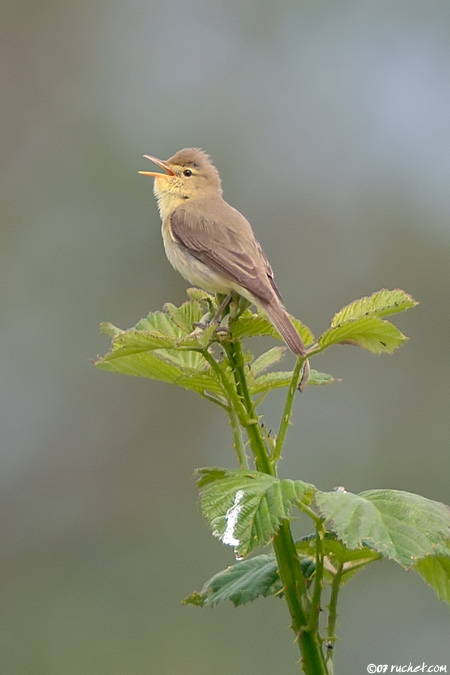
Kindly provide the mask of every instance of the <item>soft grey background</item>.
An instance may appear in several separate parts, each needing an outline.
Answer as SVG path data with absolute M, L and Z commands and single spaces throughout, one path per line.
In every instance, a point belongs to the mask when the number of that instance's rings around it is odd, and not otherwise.
M 199 513 L 192 474 L 195 467 L 216 464 L 234 467 L 226 419 L 194 394 L 159 384 L 96 371 L 89 360 L 109 347 L 97 328 L 104 319 L 126 328 L 167 301 L 182 303 L 186 285 L 165 261 L 151 180 L 136 173 L 149 165 L 140 156 L 146 152 L 165 158 L 186 145 L 207 149 L 221 172 L 226 198 L 249 218 L 273 265 L 288 308 L 319 334 L 341 305 L 383 287 L 407 289 L 422 305 L 395 320 L 412 340 L 392 357 L 378 357 L 350 348 L 334 348 L 313 365 L 343 378 L 343 384 L 299 395 L 282 468 L 283 474 L 313 482 L 325 490 L 341 484 L 354 491 L 377 487 L 396 487 L 450 503 L 449 409 L 450 119 L 450 6 L 446 1 L 311 2 L 211 1 L 46 2 L 36 1 L 3 3 L 1 75 L 2 162 L 0 411 L 1 419 L 1 613 L 0 672 L 9 675 L 99 675 L 273 673 L 298 673 L 286 607 L 272 598 L 239 609 L 223 606 L 212 611 L 180 606 L 180 600 L 233 560 L 232 552 L 213 539 Z M 364 674 L 367 664 L 450 664 L 449 611 L 417 577 L 384 562 L 365 571 L 341 595 L 337 672 Z M 282 400 L 275 395 L 266 410 L 268 425 L 275 424 Z

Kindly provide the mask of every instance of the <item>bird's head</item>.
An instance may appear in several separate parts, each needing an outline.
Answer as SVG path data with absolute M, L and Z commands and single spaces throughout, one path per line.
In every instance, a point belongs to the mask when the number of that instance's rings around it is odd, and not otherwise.
M 221 183 L 217 169 L 213 165 L 208 155 L 200 149 L 194 148 L 187 148 L 179 151 L 169 159 L 164 161 L 152 156 L 146 155 L 143 156 L 158 165 L 165 173 L 149 171 L 139 171 L 140 174 L 155 177 L 154 190 L 161 212 L 172 209 L 184 200 L 204 198 L 212 195 L 222 194 Z

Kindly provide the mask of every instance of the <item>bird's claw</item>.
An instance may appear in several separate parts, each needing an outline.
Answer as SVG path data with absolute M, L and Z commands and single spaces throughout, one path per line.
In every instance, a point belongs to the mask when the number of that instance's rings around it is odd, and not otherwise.
M 231 332 L 229 328 L 227 326 L 219 325 L 215 330 L 215 334 L 220 335 L 222 335 L 231 336 Z

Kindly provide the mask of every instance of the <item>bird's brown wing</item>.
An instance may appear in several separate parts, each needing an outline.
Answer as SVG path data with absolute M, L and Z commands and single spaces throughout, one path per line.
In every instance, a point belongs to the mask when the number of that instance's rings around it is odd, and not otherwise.
M 257 298 L 265 303 L 273 302 L 273 292 L 281 300 L 280 294 L 273 279 L 273 273 L 270 265 L 259 244 L 255 239 L 249 224 L 239 212 L 222 202 L 223 206 L 228 207 L 222 215 L 219 207 L 219 217 L 207 214 L 208 209 L 199 204 L 197 208 L 178 207 L 171 215 L 170 220 L 171 228 L 174 239 L 185 251 L 225 278 L 238 284 L 250 292 Z

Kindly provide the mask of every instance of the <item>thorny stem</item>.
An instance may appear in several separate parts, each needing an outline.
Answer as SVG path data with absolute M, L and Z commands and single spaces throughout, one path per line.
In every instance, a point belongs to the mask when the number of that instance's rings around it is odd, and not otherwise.
M 325 531 L 322 521 L 316 522 L 316 551 L 315 566 L 314 583 L 311 606 L 310 619 L 310 626 L 312 630 L 318 631 L 319 627 L 319 617 L 321 609 L 320 605 L 323 586 L 324 560 L 323 542 Z
M 327 640 L 328 650 L 327 648 L 326 662 L 330 675 L 333 673 L 333 658 L 334 646 L 336 639 L 337 604 L 339 592 L 342 581 L 342 576 L 344 569 L 344 563 L 340 563 L 333 578 L 328 609 Z
M 248 469 L 248 459 L 245 450 L 245 445 L 242 437 L 242 433 L 240 425 L 238 416 L 234 409 L 230 409 L 229 414 L 230 424 L 232 429 L 234 441 L 234 446 L 237 454 L 239 465 L 241 469 Z
M 302 371 L 302 367 L 305 360 L 304 358 L 298 358 L 293 371 L 284 408 L 276 441 L 275 449 L 273 453 L 272 462 L 275 466 L 278 462 L 281 456 L 282 449 L 290 421 L 294 399 L 300 380 Z
M 258 420 L 253 401 L 248 388 L 245 372 L 245 365 L 241 345 L 238 340 L 230 340 L 225 345 L 225 349 L 235 380 L 237 392 L 247 413 L 247 420 L 244 426 L 250 442 L 255 458 L 256 467 L 260 471 L 274 476 L 275 472 L 271 464 L 265 442 L 262 436 Z
M 307 675 L 328 675 L 321 646 L 317 626 L 312 628 L 309 624 L 310 611 L 305 580 L 301 572 L 300 561 L 295 546 L 289 522 L 286 518 L 281 523 L 278 531 L 273 540 L 274 551 L 277 559 L 279 575 L 283 583 L 284 594 L 290 611 L 292 625 L 302 657 L 302 668 Z M 276 476 L 276 468 L 269 455 L 256 414 L 255 407 L 248 388 L 245 371 L 245 365 L 240 340 L 231 340 L 224 345 L 227 356 L 236 384 L 236 390 L 247 414 L 244 418 L 239 414 L 239 421 L 246 431 L 258 470 L 273 476 Z M 292 405 L 292 399 L 285 407 L 289 416 Z M 298 378 L 301 370 L 301 359 L 300 364 L 296 378 Z M 281 443 L 279 449 L 281 454 Z M 295 392 L 294 388 L 292 398 Z
M 241 426 L 245 427 L 246 421 L 247 413 L 236 391 L 234 383 L 229 378 L 227 374 L 219 365 L 211 353 L 207 349 L 202 352 L 205 359 L 214 371 L 221 382 L 227 395 L 231 405 L 237 416 Z

